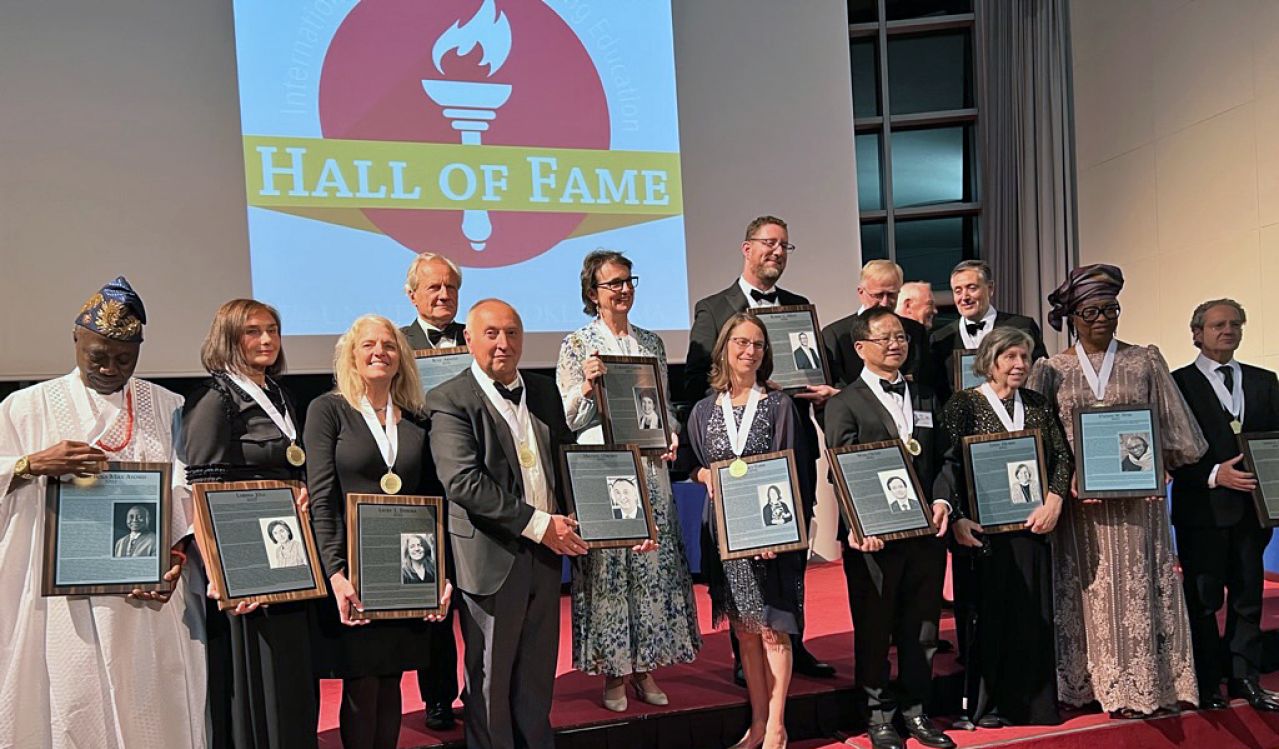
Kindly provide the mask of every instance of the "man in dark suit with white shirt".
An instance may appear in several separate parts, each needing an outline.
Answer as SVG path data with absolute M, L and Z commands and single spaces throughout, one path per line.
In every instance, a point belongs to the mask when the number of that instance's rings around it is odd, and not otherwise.
M 1029 317 L 997 310 L 992 303 L 995 286 L 990 266 L 984 261 L 972 259 L 963 261 L 956 265 L 949 276 L 955 306 L 962 317 L 935 330 L 931 336 L 931 360 L 935 368 L 932 383 L 944 404 L 952 391 L 952 363 L 955 352 L 978 347 L 987 334 L 996 327 L 1014 327 L 1029 333 L 1034 344 L 1031 354 L 1031 362 L 1048 356 L 1038 324 Z
M 1244 698 L 1257 710 L 1279 711 L 1279 700 L 1258 685 L 1262 652 L 1261 617 L 1264 576 L 1263 553 L 1273 533 L 1259 523 L 1250 492 L 1258 485 L 1255 475 L 1245 470 L 1235 434 L 1279 431 L 1279 380 L 1274 372 L 1238 362 L 1233 357 L 1242 341 L 1246 313 L 1234 299 L 1218 299 L 1200 304 L 1191 317 L 1190 328 L 1200 356 L 1192 363 L 1172 373 L 1210 447 L 1199 461 L 1172 471 L 1172 513 L 1188 611 L 1201 708 L 1216 709 L 1227 707 L 1219 689 L 1223 676 L 1227 678 L 1229 695 Z M 1218 630 L 1217 612 L 1227 605 L 1225 640 Z
M 866 263 L 861 270 L 856 292 L 860 306 L 856 312 L 827 325 L 821 332 L 833 380 L 838 388 L 842 388 L 856 381 L 863 367 L 862 359 L 855 354 L 852 332 L 855 317 L 866 310 L 880 306 L 895 311 L 904 279 L 902 268 L 891 260 L 877 259 Z M 926 344 L 928 332 L 923 325 L 909 318 L 900 318 L 905 333 L 910 339 L 910 351 L 900 371 L 911 382 L 927 383 L 933 375 L 928 362 L 929 350 Z
M 758 217 L 749 223 L 740 249 L 743 261 L 741 275 L 728 288 L 696 302 L 685 367 L 686 401 L 695 402 L 708 394 L 712 350 L 722 327 L 734 315 L 749 308 L 810 304 L 808 299 L 777 286 L 794 246 L 790 244 L 787 223 L 779 218 L 767 215 Z M 809 408 L 823 402 L 838 391 L 826 385 L 814 385 L 795 395 L 799 432 L 796 452 L 797 474 L 801 485 L 805 520 L 812 517 L 817 478 L 816 463 L 820 455 L 820 446 Z M 827 679 L 835 675 L 835 668 L 815 659 L 803 645 L 802 635 L 792 636 L 795 673 Z M 739 662 L 735 669 L 735 681 L 744 686 Z M 735 652 L 737 638 L 731 637 Z
M 427 252 L 417 255 L 407 271 L 405 292 L 417 310 L 417 319 L 401 328 L 413 350 L 424 350 L 464 345 L 464 326 L 456 322 L 462 276 L 461 269 L 443 255 Z M 429 667 L 417 673 L 420 694 L 425 705 L 425 722 L 428 728 L 435 730 L 447 730 L 453 727 L 455 720 L 452 705 L 458 693 L 456 637 L 454 627 L 454 607 L 451 603 L 444 619 L 427 625 L 431 630 Z M 444 544 L 446 568 L 451 570 L 453 562 L 451 546 L 446 540 Z
M 945 446 L 936 422 L 940 404 L 927 384 L 907 382 L 901 371 L 911 346 L 899 317 L 888 307 L 872 307 L 856 317 L 850 330 L 855 352 L 865 363 L 856 380 L 827 402 L 824 425 L 828 448 L 900 439 L 910 455 L 927 503 L 931 499 L 932 517 L 939 530 L 937 535 L 889 541 L 874 537 L 858 540 L 849 535 L 843 562 L 854 629 L 855 682 L 867 700 L 869 736 L 874 749 L 905 749 L 894 723 L 899 717 L 910 735 L 925 746 L 949 749 L 956 744 L 933 725 L 923 710 L 931 689 L 933 656 L 936 650 L 945 566 L 945 547 L 941 539 L 947 529 L 953 488 L 941 470 Z M 898 680 L 890 684 L 887 660 L 890 644 L 897 647 Z M 841 537 L 848 531 L 841 525 Z
M 800 332 L 797 337 L 798 345 L 793 352 L 796 369 L 800 370 L 817 369 L 820 363 L 820 358 L 816 351 L 811 347 L 807 333 Z
M 443 255 L 425 252 L 415 258 L 407 273 L 405 291 L 418 313 L 417 319 L 401 328 L 413 350 L 448 348 L 464 345 L 463 334 L 464 326 L 455 321 L 458 310 L 462 274 L 459 267 Z
M 431 452 L 447 498 L 450 537 L 454 552 L 453 581 L 461 593 L 460 614 L 465 650 L 465 744 L 473 749 L 552 749 L 555 743 L 549 719 L 559 640 L 561 555 L 577 556 L 587 552 L 573 519 L 562 514 L 565 505 L 555 469 L 559 446 L 575 441 L 566 424 L 558 389 L 549 378 L 518 372 L 523 340 L 522 322 L 514 309 L 498 299 L 479 301 L 468 313 L 465 339 L 475 359 L 471 367 L 427 394 Z

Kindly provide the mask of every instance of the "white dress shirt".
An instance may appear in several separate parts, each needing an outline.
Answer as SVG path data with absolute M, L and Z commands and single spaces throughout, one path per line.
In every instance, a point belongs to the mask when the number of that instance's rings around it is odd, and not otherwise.
M 910 397 L 910 383 L 904 379 L 899 370 L 890 384 L 905 382 L 906 388 L 904 396 L 885 391 L 880 384 L 881 377 L 871 371 L 869 367 L 863 367 L 860 377 L 888 412 L 897 426 L 899 434 L 905 434 L 904 442 L 913 436 L 915 422 L 913 406 Z M 932 502 L 945 504 L 948 514 L 954 509 L 947 498 L 934 498 Z
M 1232 359 L 1224 365 L 1222 365 L 1200 353 L 1193 364 L 1205 375 L 1211 385 L 1214 381 L 1224 386 L 1224 378 L 1217 370 L 1222 366 L 1229 366 L 1233 373 L 1234 382 L 1238 385 L 1240 392 L 1239 401 L 1238 419 L 1242 424 L 1245 405 L 1243 391 L 1242 369 L 1237 361 Z M 1212 469 L 1207 480 L 1207 484 L 1210 489 L 1217 488 L 1216 480 L 1221 464 L 1217 464 Z M 1222 401 L 1221 406 L 1229 412 L 1233 410 L 1234 404 L 1229 405 Z
M 777 302 L 769 303 L 755 299 L 751 294 L 752 289 L 763 294 L 777 294 L 779 290 L 775 285 L 769 289 L 758 289 L 752 285 L 745 281 L 744 277 L 739 277 L 739 286 L 746 297 L 749 309 L 772 306 L 776 306 Z
M 419 326 L 427 336 L 429 341 L 431 332 L 440 333 L 442 336 L 435 348 L 450 348 L 462 345 L 462 342 L 444 333 L 442 329 L 435 326 L 423 318 L 419 315 L 417 321 Z
M 997 311 L 991 304 L 984 315 L 978 321 L 971 321 L 961 317 L 959 321 L 959 332 L 966 349 L 976 349 L 984 339 L 994 328 Z M 971 323 L 984 323 L 983 328 L 977 332 L 977 336 L 970 336 L 966 326 Z
M 518 408 L 501 396 L 497 391 L 493 380 L 473 360 L 471 370 L 482 391 L 506 422 L 518 449 L 523 435 L 527 445 L 533 452 L 535 458 L 533 467 L 519 465 L 524 493 L 523 501 L 534 508 L 534 514 L 522 531 L 522 535 L 539 544 L 550 522 L 550 489 L 548 480 L 543 474 L 540 450 L 527 405 L 527 389 L 523 391 Z M 522 377 L 517 374 L 517 378 L 508 388 L 513 390 L 517 387 L 524 388 Z

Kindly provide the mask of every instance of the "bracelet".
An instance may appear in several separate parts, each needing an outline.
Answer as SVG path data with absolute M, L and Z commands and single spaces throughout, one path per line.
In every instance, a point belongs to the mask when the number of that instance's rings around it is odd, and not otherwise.
M 175 556 L 179 558 L 182 564 L 185 565 L 188 559 L 187 555 L 184 551 L 180 550 L 176 547 L 171 549 L 171 556 Z

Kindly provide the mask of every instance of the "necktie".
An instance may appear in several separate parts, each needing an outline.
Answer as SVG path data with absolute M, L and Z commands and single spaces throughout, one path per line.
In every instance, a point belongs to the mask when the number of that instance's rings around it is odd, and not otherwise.
M 895 383 L 892 383 L 884 379 L 880 379 L 880 384 L 885 393 L 894 393 L 904 398 L 906 389 L 906 384 L 904 378 Z
M 130 535 L 125 553 L 125 556 L 134 556 L 134 549 L 135 539 Z
M 523 387 L 519 386 L 509 389 L 501 383 L 494 382 L 494 386 L 498 393 L 502 397 L 513 404 L 519 405 L 523 392 Z
M 976 323 L 966 323 L 966 327 L 969 337 L 975 337 L 985 326 L 987 321 L 983 320 Z
M 777 300 L 778 295 L 776 291 L 768 293 L 762 292 L 756 289 L 752 289 L 750 292 L 751 297 L 758 302 L 766 302 L 770 304 L 775 304 Z
M 1234 377 L 1232 368 L 1227 365 L 1222 365 L 1215 370 L 1222 376 L 1226 390 L 1233 392 L 1233 379 Z

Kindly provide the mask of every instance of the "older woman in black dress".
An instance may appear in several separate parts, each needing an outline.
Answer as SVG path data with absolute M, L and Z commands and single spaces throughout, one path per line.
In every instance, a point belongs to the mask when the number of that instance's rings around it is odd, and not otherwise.
M 339 729 L 345 749 L 393 749 L 397 743 L 401 714 L 400 682 L 403 672 L 428 666 L 430 630 L 423 621 L 410 619 L 388 620 L 372 623 L 352 616 L 362 605 L 347 575 L 345 511 L 347 493 L 392 493 L 442 495 L 443 491 L 428 455 L 428 421 L 420 416 L 423 400 L 420 384 L 405 337 L 389 320 L 370 314 L 358 319 L 336 344 L 334 363 L 337 390 L 314 400 L 308 410 L 305 433 L 308 452 L 307 471 L 317 543 L 330 582 L 332 607 L 320 618 L 322 675 L 344 680 Z M 441 605 L 446 609 L 453 589 L 448 584 Z
M 942 426 L 950 442 L 945 466 L 961 496 L 953 526 L 956 540 L 964 546 L 989 549 L 976 557 L 976 635 L 966 666 L 977 678 L 969 678 L 969 704 L 978 727 L 995 728 L 1011 724 L 1054 724 L 1058 722 L 1052 576 L 1052 551 L 1048 536 L 1055 528 L 1072 481 L 1073 459 L 1054 406 L 1042 395 L 1023 387 L 1029 375 L 1033 339 L 1019 328 L 996 328 L 980 343 L 973 369 L 987 378 L 983 385 L 954 393 L 942 412 Z M 986 535 L 982 526 L 964 515 L 972 515 L 973 498 L 967 495 L 962 441 L 964 437 L 1024 430 L 1038 429 L 1042 437 L 1048 487 L 1042 502 L 1025 521 L 1025 530 Z M 1009 502 L 1024 503 L 1023 496 L 1009 496 Z M 1019 465 L 1016 472 L 1029 471 L 1029 466 Z
M 715 543 L 703 543 L 702 569 L 709 582 L 713 624 L 728 620 L 739 638 L 741 658 L 751 706 L 751 725 L 737 749 L 786 746 L 785 706 L 792 670 L 791 635 L 802 631 L 804 552 L 766 553 L 757 558 L 720 561 Z M 741 312 L 726 322 L 712 351 L 710 383 L 715 393 L 698 402 L 690 415 L 688 437 L 699 466 L 694 476 L 712 490 L 710 465 L 717 461 L 795 448 L 795 407 L 786 395 L 764 387 L 773 369 L 767 334 L 761 322 L 751 312 Z
M 212 376 L 189 395 L 183 411 L 183 427 L 188 483 L 257 480 L 300 480 L 304 476 L 295 407 L 276 379 L 284 369 L 279 315 L 272 307 L 250 299 L 236 299 L 220 306 L 201 349 L 202 364 Z M 211 717 L 211 746 L 246 748 L 316 747 L 317 684 L 312 665 L 309 602 L 275 604 L 268 607 L 241 602 L 236 608 L 222 613 L 211 599 L 206 611 L 208 631 L 208 695 Z

